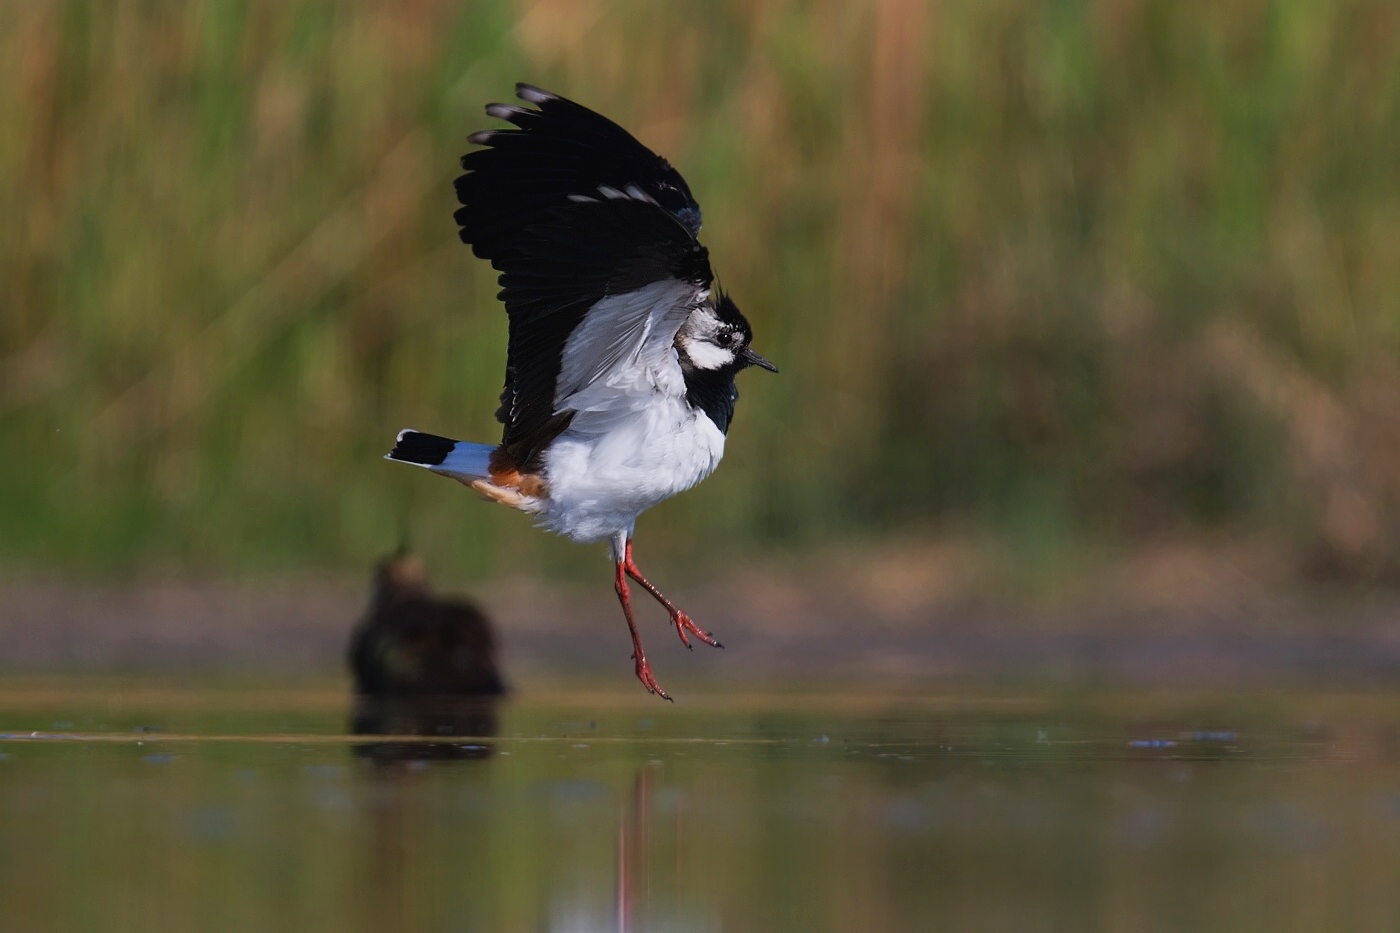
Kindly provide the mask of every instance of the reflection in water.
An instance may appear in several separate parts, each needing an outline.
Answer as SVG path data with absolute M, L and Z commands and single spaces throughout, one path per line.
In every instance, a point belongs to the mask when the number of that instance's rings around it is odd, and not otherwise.
M 648 909 L 651 889 L 650 867 L 653 856 L 652 807 L 659 775 L 659 763 L 649 763 L 639 768 L 619 819 L 618 835 L 616 904 L 618 929 L 622 933 L 651 928 L 653 919 Z M 680 809 L 676 808 L 677 847 L 681 849 L 683 841 L 680 837 Z
M 406 697 L 361 697 L 354 698 L 350 731 L 357 735 L 374 735 L 390 737 L 463 737 L 464 742 L 387 740 L 357 744 L 354 751 L 358 757 L 384 762 L 402 761 L 457 760 L 489 757 L 493 750 L 491 744 L 479 740 L 498 734 L 498 698 Z
M 356 738 L 390 763 L 346 767 L 343 709 L 249 706 L 248 698 L 193 694 L 171 708 L 121 710 L 81 689 L 69 699 L 0 709 L 0 928 L 22 930 L 520 931 L 903 931 L 1392 929 L 1400 910 L 1400 702 L 1387 696 L 1259 701 L 1235 696 L 1181 701 L 1118 695 L 1018 702 L 864 700 L 781 695 L 664 711 L 581 693 L 559 707 L 520 700 L 503 709 L 490 759 L 457 763 L 403 759 L 482 743 L 459 733 L 492 731 L 493 708 L 428 711 L 420 704 L 360 704 L 365 730 L 455 734 L 429 751 L 394 736 Z
M 358 929 L 380 933 L 419 928 L 420 903 L 423 899 L 422 880 L 418 872 L 426 831 L 416 805 L 419 795 L 416 785 L 427 776 L 427 763 L 492 758 L 493 746 L 481 738 L 498 734 L 497 698 L 359 697 L 354 702 L 351 727 L 354 734 L 394 736 L 386 740 L 355 744 L 354 755 L 375 765 L 365 773 L 369 782 L 362 809 L 367 818 L 364 859 L 367 874 L 355 888 L 364 909 Z M 458 735 L 468 741 L 407 742 L 408 735 L 435 738 Z M 460 844 L 479 848 L 481 839 L 465 837 Z

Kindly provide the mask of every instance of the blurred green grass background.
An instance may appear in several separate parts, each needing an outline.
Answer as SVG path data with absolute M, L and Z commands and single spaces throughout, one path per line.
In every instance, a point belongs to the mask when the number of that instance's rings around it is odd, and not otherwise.
M 730 564 L 742 555 L 899 535 L 987 537 L 1030 552 L 1198 535 L 1255 535 L 1296 553 L 1299 568 L 1370 582 L 1400 569 L 1400 9 L 1392 1 L 1180 0 L 697 3 L 445 2 L 0 3 L 0 562 L 9 574 L 245 573 L 361 567 L 407 533 L 436 560 L 483 575 L 534 565 L 565 574 L 598 560 L 445 482 L 379 459 L 401 426 L 490 441 L 506 337 L 492 272 L 455 239 L 451 181 L 468 132 L 494 124 L 479 109 L 523 79 L 562 92 L 618 120 L 680 167 L 702 203 L 713 262 L 782 375 L 747 374 L 724 468 L 702 486 L 643 517 L 638 533 L 661 563 Z

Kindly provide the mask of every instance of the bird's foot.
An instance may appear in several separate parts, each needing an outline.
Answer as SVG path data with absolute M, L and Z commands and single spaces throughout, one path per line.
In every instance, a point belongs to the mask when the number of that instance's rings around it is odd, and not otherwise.
M 655 678 L 644 654 L 637 652 L 632 656 L 636 663 L 635 670 L 637 677 L 648 691 L 670 702 L 674 702 L 670 696 L 663 690 Z
M 687 614 L 678 608 L 670 612 L 671 620 L 675 626 L 679 637 L 683 644 L 689 649 L 693 648 L 687 636 L 687 632 L 694 635 L 699 640 L 713 647 L 720 648 L 724 647 L 712 634 L 699 628 Z

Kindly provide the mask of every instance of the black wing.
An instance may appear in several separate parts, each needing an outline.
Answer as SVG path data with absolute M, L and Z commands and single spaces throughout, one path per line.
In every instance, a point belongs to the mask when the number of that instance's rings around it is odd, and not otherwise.
M 517 96 L 540 109 L 491 103 L 485 112 L 515 125 L 518 129 L 481 131 L 468 138 L 486 148 L 467 153 L 460 162 L 467 173 L 454 182 L 461 207 L 455 214 L 462 240 L 472 246 L 477 257 L 494 260 L 532 216 L 541 210 L 569 203 L 571 198 L 601 198 L 600 187 L 624 194 L 633 186 L 675 217 L 694 236 L 701 227 L 701 211 L 680 174 L 616 123 L 574 102 L 523 83 L 516 86 Z
M 463 239 L 500 271 L 501 297 L 509 316 L 509 344 L 506 377 L 497 418 L 505 425 L 503 445 L 521 468 L 536 466 L 541 450 L 569 424 L 572 414 L 557 405 L 564 344 L 603 298 L 628 294 L 663 281 L 692 285 L 695 293 L 709 286 L 712 278 L 707 252 L 693 237 L 699 226 L 699 210 L 680 175 L 614 123 L 576 104 L 525 85 L 518 85 L 519 96 L 540 106 L 538 111 L 491 104 L 487 112 L 511 120 L 520 129 L 473 134 L 472 140 L 487 146 L 462 158 L 469 173 L 456 181 L 462 208 L 455 213 Z M 630 335 L 603 333 L 617 344 Z

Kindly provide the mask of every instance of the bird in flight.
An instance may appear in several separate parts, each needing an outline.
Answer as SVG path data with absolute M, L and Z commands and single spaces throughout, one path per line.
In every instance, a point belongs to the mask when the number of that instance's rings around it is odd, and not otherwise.
M 652 673 L 635 624 L 628 579 L 635 581 L 666 609 L 682 642 L 690 648 L 689 635 L 714 647 L 723 647 L 646 578 L 632 557 L 634 523 L 643 511 L 703 481 L 719 464 L 737 400 L 736 374 L 752 365 L 776 372 L 775 365 L 751 349 L 752 329 L 734 302 L 715 285 L 706 248 L 697 241 L 702 211 L 679 173 L 620 126 L 579 104 L 529 85 L 517 84 L 516 95 L 532 107 L 491 103 L 485 113 L 513 124 L 513 128 L 476 132 L 468 140 L 480 147 L 461 158 L 465 173 L 455 183 L 460 209 L 454 214 L 463 241 L 498 271 L 509 334 L 505 383 L 496 417 L 505 427 L 500 445 L 472 443 L 404 429 L 388 457 L 456 479 L 490 499 L 534 516 L 537 525 L 580 542 L 608 541 L 615 564 L 615 587 L 632 639 L 636 675 L 648 691 L 670 700 Z

